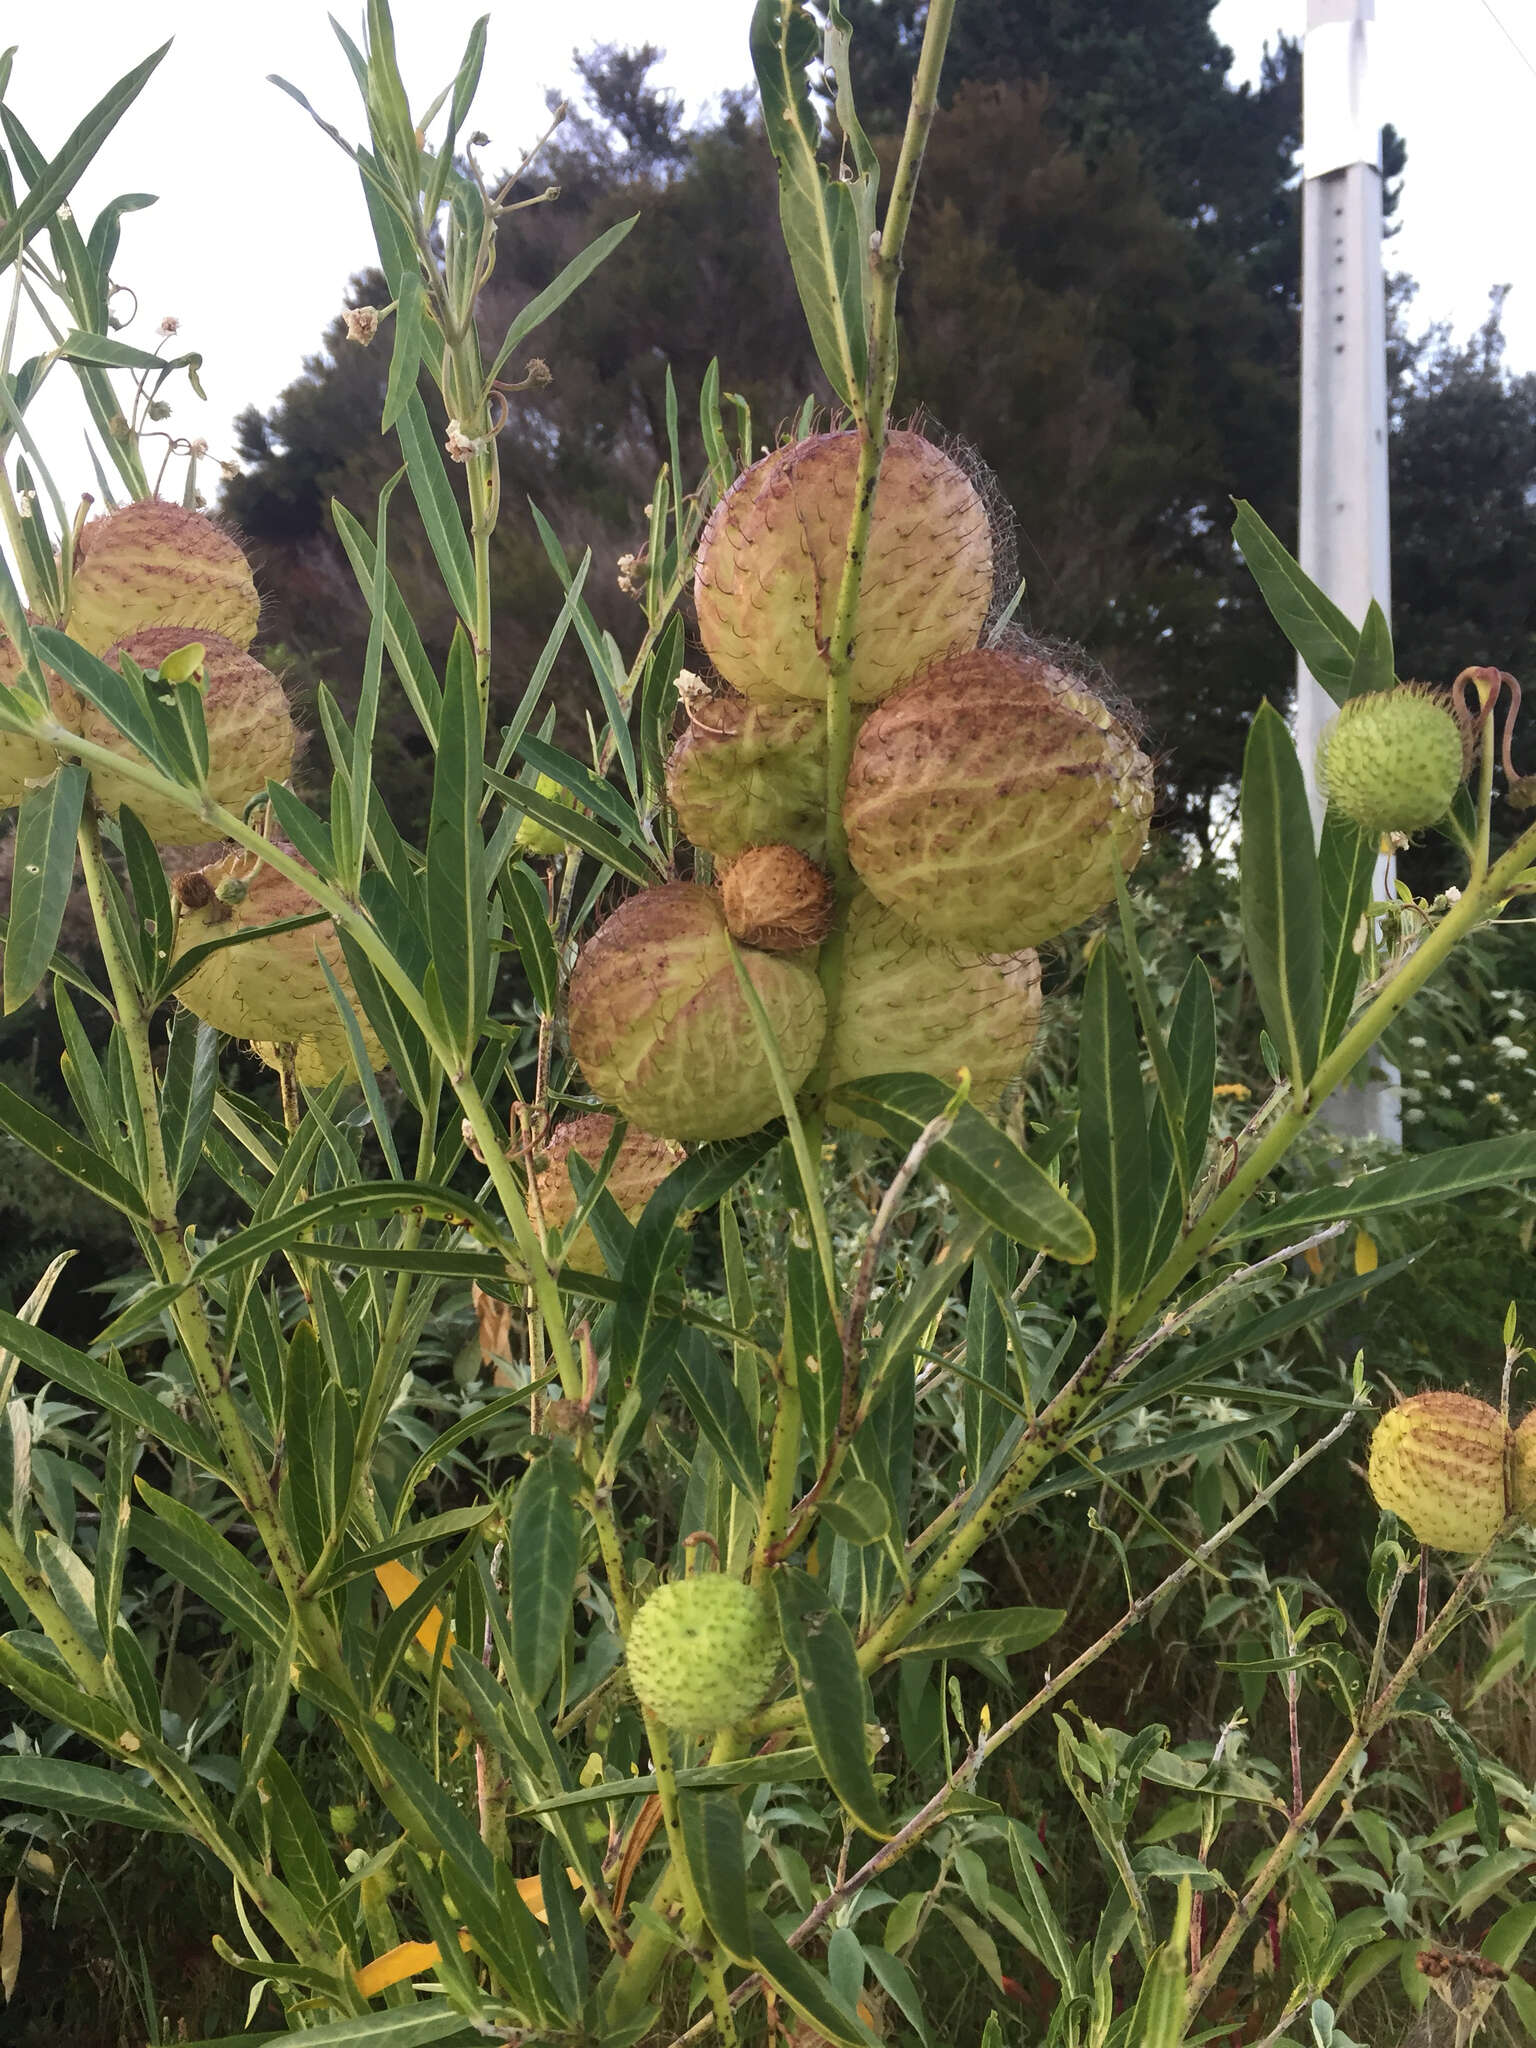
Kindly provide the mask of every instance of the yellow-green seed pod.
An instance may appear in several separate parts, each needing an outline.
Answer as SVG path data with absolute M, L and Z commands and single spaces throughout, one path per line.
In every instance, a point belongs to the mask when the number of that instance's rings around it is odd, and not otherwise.
M 127 635 L 158 625 L 189 628 L 186 640 L 214 632 L 244 651 L 255 637 L 260 604 L 248 562 L 237 544 L 205 514 L 153 497 L 126 505 L 87 523 L 76 541 L 67 630 L 76 641 L 98 655 Z
M 738 981 L 722 907 L 716 893 L 695 884 L 674 883 L 644 891 L 619 907 L 583 949 L 570 978 L 568 1009 L 571 1048 L 590 1086 L 641 1128 L 664 1138 L 704 1141 L 747 1135 L 781 1113 L 772 1069 Z M 800 1088 L 814 1065 L 825 1032 L 825 1002 L 815 971 L 802 960 L 743 947 L 738 957 L 765 1010 L 792 1090 Z
M 770 1596 L 740 1581 L 715 1572 L 662 1584 L 636 1613 L 627 1644 L 628 1671 L 636 1695 L 643 1706 L 677 1732 L 703 1736 L 733 1725 L 760 1705 L 770 1688 L 781 1659 L 780 1641 Z
M 1506 1515 L 1505 1458 L 1508 1429 L 1500 1413 L 1486 1403 L 1462 1393 L 1438 1390 L 1412 1396 L 1384 1414 L 1372 1435 L 1368 1469 L 1369 1485 L 1378 1506 L 1399 1516 L 1421 1544 L 1460 1553 L 1478 1553 L 1488 1546 Z

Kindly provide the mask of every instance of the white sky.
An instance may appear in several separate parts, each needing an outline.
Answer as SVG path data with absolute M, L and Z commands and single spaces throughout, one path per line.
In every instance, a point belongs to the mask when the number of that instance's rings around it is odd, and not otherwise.
M 298 372 L 372 247 L 355 175 L 343 156 L 265 76 L 280 71 L 349 137 L 364 126 L 350 74 L 328 27 L 326 0 L 161 0 L 148 10 L 109 0 L 58 0 L 5 11 L 2 40 L 20 43 L 9 101 L 50 151 L 92 102 L 161 38 L 174 36 L 173 48 L 83 185 L 76 211 L 88 219 L 104 200 L 131 189 L 159 193 L 155 208 L 125 218 L 117 274 L 138 291 L 142 319 L 124 336 L 150 346 L 161 315 L 180 317 L 176 347 L 203 351 L 206 408 L 179 386 L 172 428 L 231 451 L 230 420 L 246 403 L 268 404 Z M 1415 320 L 1448 317 L 1463 334 L 1481 321 L 1490 284 L 1515 284 L 1506 314 L 1512 363 L 1536 369 L 1536 239 L 1529 233 L 1530 137 L 1536 130 L 1536 72 L 1525 66 L 1489 12 L 1489 5 L 1536 62 L 1536 0 L 1377 0 L 1383 110 L 1408 136 L 1410 163 L 1392 261 L 1421 280 Z M 721 89 L 748 82 L 747 0 L 395 0 L 402 63 L 414 105 L 424 105 L 452 73 L 475 15 L 491 12 L 490 50 L 476 118 L 492 137 L 488 166 L 507 163 L 542 127 L 544 89 L 569 85 L 572 48 L 652 40 L 668 53 L 658 75 L 696 112 Z M 1303 26 L 1306 0 L 1219 0 L 1214 24 L 1250 74 L 1269 35 Z M 74 420 L 61 411 L 62 392 L 39 403 L 37 424 L 68 496 L 91 487 Z M 331 0 L 340 19 L 357 28 L 359 0 Z

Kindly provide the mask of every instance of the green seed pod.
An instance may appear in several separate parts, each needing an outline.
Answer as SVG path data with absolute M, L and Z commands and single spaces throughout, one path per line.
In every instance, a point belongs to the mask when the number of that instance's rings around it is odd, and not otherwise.
M 282 685 L 268 669 L 218 633 L 200 629 L 194 637 L 203 647 L 203 708 L 209 748 L 208 789 L 215 801 L 236 812 L 270 780 L 285 781 L 292 769 L 297 734 Z M 97 768 L 92 771 L 92 791 L 103 808 L 114 813 L 127 803 L 156 843 L 169 846 L 201 844 L 213 836 L 210 826 L 188 807 L 154 795 L 111 769 Z M 155 669 L 189 642 L 189 630 L 178 625 L 140 629 L 109 648 L 102 659 L 117 669 L 124 654 L 143 670 Z M 81 737 L 140 763 L 144 756 L 90 702 L 70 691 L 73 712 L 68 721 Z
M 737 480 L 713 513 L 701 540 L 694 577 L 700 635 L 713 664 L 733 687 L 752 699 L 827 698 L 827 658 L 857 487 L 859 437 L 848 432 L 815 435 L 769 454 Z M 900 430 L 887 436 L 863 573 L 849 688 L 853 703 L 878 702 L 937 657 L 974 646 L 991 604 L 994 563 L 986 505 L 962 467 L 917 433 Z
M 1512 1505 L 1527 1522 L 1536 1523 L 1536 1409 L 1532 1409 L 1513 1433 L 1511 1481 Z
M 915 930 L 979 951 L 1014 951 L 1042 943 L 1080 923 L 1113 899 L 1115 859 L 1126 873 L 1141 859 L 1155 794 L 1150 764 L 1101 702 L 1063 670 L 1036 656 L 994 648 L 940 660 L 870 715 L 855 744 L 843 805 L 850 858 L 869 891 Z
M 1466 728 L 1447 697 L 1418 685 L 1406 684 L 1348 699 L 1325 733 L 1319 749 L 1319 775 L 1331 806 L 1372 838 L 1387 833 L 1410 833 L 1437 823 L 1449 810 L 1467 770 Z
M 1385 1413 L 1372 1434 L 1367 1477 L 1377 1505 L 1404 1520 L 1420 1544 L 1461 1553 L 1480 1553 L 1491 1541 L 1506 1515 L 1505 1454 L 1509 1431 L 1500 1413 L 1486 1403 L 1461 1393 L 1436 1390 L 1411 1397 Z
M 693 844 L 723 859 L 733 859 L 753 845 L 772 843 L 791 845 L 816 860 L 824 855 L 826 831 L 826 720 L 821 705 L 753 703 L 733 692 L 713 694 L 698 687 L 685 698 L 689 726 L 667 760 L 667 791 L 682 830 Z
M 331 921 L 325 921 L 244 941 L 212 953 L 176 989 L 186 1008 L 222 1032 L 252 1042 L 267 1064 L 277 1066 L 279 1045 L 296 1047 L 298 1078 L 307 1086 L 319 1085 L 350 1066 L 349 1040 L 317 955 L 323 955 L 355 1011 L 370 1061 L 376 1070 L 387 1064 L 383 1050 L 357 1006 L 340 940 Z M 172 957 L 177 960 L 201 944 L 314 912 L 318 906 L 308 892 L 253 855 L 239 848 L 208 867 L 176 876 L 174 889 L 181 906 Z M 234 904 L 219 898 L 219 885 L 232 877 L 246 883 L 244 898 Z
M 515 835 L 514 842 L 519 849 L 539 856 L 552 857 L 564 854 L 572 843 L 554 828 L 530 816 L 524 816 Z M 535 787 L 535 794 L 573 808 L 573 800 L 568 791 L 550 775 L 540 772 Z
M 779 1101 L 770 1066 L 736 976 L 723 910 L 716 894 L 695 884 L 674 883 L 644 891 L 621 906 L 583 948 L 569 981 L 570 1046 L 590 1086 L 641 1128 L 661 1137 L 703 1141 L 746 1135 L 779 1114 Z M 800 960 L 742 947 L 739 958 L 767 1013 L 792 1088 L 799 1088 L 814 1066 L 825 1030 L 825 1002 L 814 970 Z
M 20 803 L 29 785 L 40 782 L 53 774 L 59 760 L 52 748 L 26 734 L 0 727 L 0 809 Z M 14 690 L 23 667 L 20 652 L 4 631 L 0 629 L 0 687 Z M 59 705 L 60 684 L 49 675 L 57 716 L 65 716 Z
M 183 642 L 215 633 L 244 651 L 255 636 L 260 607 L 249 565 L 236 543 L 204 514 L 154 497 L 132 503 L 87 523 L 76 541 L 68 629 L 74 639 L 97 655 L 128 635 L 156 625 L 183 627 Z
M 828 1049 L 830 1087 L 879 1073 L 922 1072 L 953 1084 L 962 1065 L 971 1072 L 973 1104 L 986 1111 L 995 1105 L 1004 1087 L 1023 1070 L 1034 1044 L 1042 1006 L 1039 958 L 1032 950 L 1008 955 L 967 952 L 911 929 L 866 893 L 859 892 L 849 912 L 841 988 Z M 830 1121 L 871 1129 L 832 1100 L 827 1108 Z
M 782 1655 L 770 1597 L 738 1580 L 714 1573 L 670 1582 L 659 1587 L 634 1616 L 627 1647 L 629 1675 L 640 1704 L 679 1733 L 703 1736 L 735 1724 L 760 1705 L 770 1689 Z

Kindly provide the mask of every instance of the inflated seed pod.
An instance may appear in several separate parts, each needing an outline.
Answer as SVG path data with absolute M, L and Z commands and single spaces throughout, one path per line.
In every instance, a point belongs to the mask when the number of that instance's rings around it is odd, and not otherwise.
M 981 950 L 1013 951 L 1041 943 L 1077 925 L 1113 899 L 1115 860 L 1127 872 L 1141 859 L 1154 798 L 1151 765 L 1107 708 L 1072 676 L 1045 659 L 1001 649 L 974 651 L 937 662 L 870 714 L 855 743 L 843 806 L 850 858 L 868 890 L 915 929 Z
M 700 636 L 715 667 L 734 688 L 752 699 L 827 698 L 828 655 L 857 489 L 860 437 L 843 432 L 815 435 L 777 450 L 744 472 L 715 509 L 701 539 L 694 576 Z M 993 579 L 991 532 L 985 503 L 961 465 L 916 432 L 896 430 L 886 438 L 864 564 L 849 687 L 853 703 L 878 702 L 936 657 L 975 645 L 991 604 Z
M 723 909 L 715 893 L 694 883 L 673 883 L 644 891 L 620 906 L 582 950 L 570 979 L 568 1005 L 571 1049 L 591 1087 L 643 1129 L 662 1137 L 701 1141 L 746 1135 L 772 1119 L 781 1109 L 771 1067 L 737 977 Z M 742 947 L 739 957 L 767 1015 L 792 1089 L 801 1086 L 815 1063 L 825 1031 L 825 1002 L 814 970 L 800 960 Z

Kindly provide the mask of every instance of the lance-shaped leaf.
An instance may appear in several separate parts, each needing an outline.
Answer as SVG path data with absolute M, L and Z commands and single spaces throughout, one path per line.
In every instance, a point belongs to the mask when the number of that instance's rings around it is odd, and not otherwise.
M 581 1551 L 582 1521 L 574 1500 L 578 1477 L 568 1457 L 554 1451 L 530 1466 L 516 1486 L 507 1527 L 507 1551 L 510 1567 L 510 1629 L 520 1683 L 531 1702 L 541 1701 L 558 1667 L 568 1631 Z
M 778 170 L 782 234 L 819 362 L 835 393 L 857 418 L 861 414 L 868 359 L 865 294 L 868 269 L 867 233 L 861 232 L 863 211 L 856 186 L 834 178 L 818 159 L 822 128 L 809 90 L 807 71 L 822 55 L 819 25 L 799 0 L 758 0 L 751 27 L 752 59 L 760 91 L 765 127 Z
M 867 1751 L 866 1726 L 875 1719 L 868 1684 L 860 1670 L 852 1632 L 840 1611 L 830 1604 L 826 1591 L 801 1570 L 782 1566 L 772 1575 L 781 1630 L 811 1737 L 831 1788 L 856 1823 L 876 1839 L 889 1839 L 893 1829 L 882 1808 Z
M 1101 1306 L 1108 1317 L 1136 1292 L 1146 1266 L 1152 1218 L 1147 1121 L 1134 1015 L 1124 980 L 1106 945 L 1099 946 L 1090 965 L 1084 993 L 1079 1062 L 1079 1140 L 1084 1206 L 1096 1240 L 1095 1285 Z
M 74 878 L 74 845 L 88 780 L 85 769 L 62 763 L 41 787 L 26 791 L 21 803 L 15 833 L 9 918 L 4 949 L 3 989 L 5 1014 L 9 1015 L 31 996 L 50 967 Z
M 1302 772 L 1291 737 L 1280 714 L 1265 702 L 1255 716 L 1245 753 L 1241 800 L 1242 829 L 1240 891 L 1242 922 L 1248 961 L 1265 1019 L 1293 1088 L 1300 1094 L 1316 1067 L 1321 1039 L 1323 996 L 1321 890 L 1309 807 Z
M 1247 502 L 1238 500 L 1233 532 L 1235 541 L 1258 585 L 1270 612 L 1319 685 L 1340 704 L 1352 693 L 1355 660 L 1359 639 L 1357 629 L 1309 577 Z

